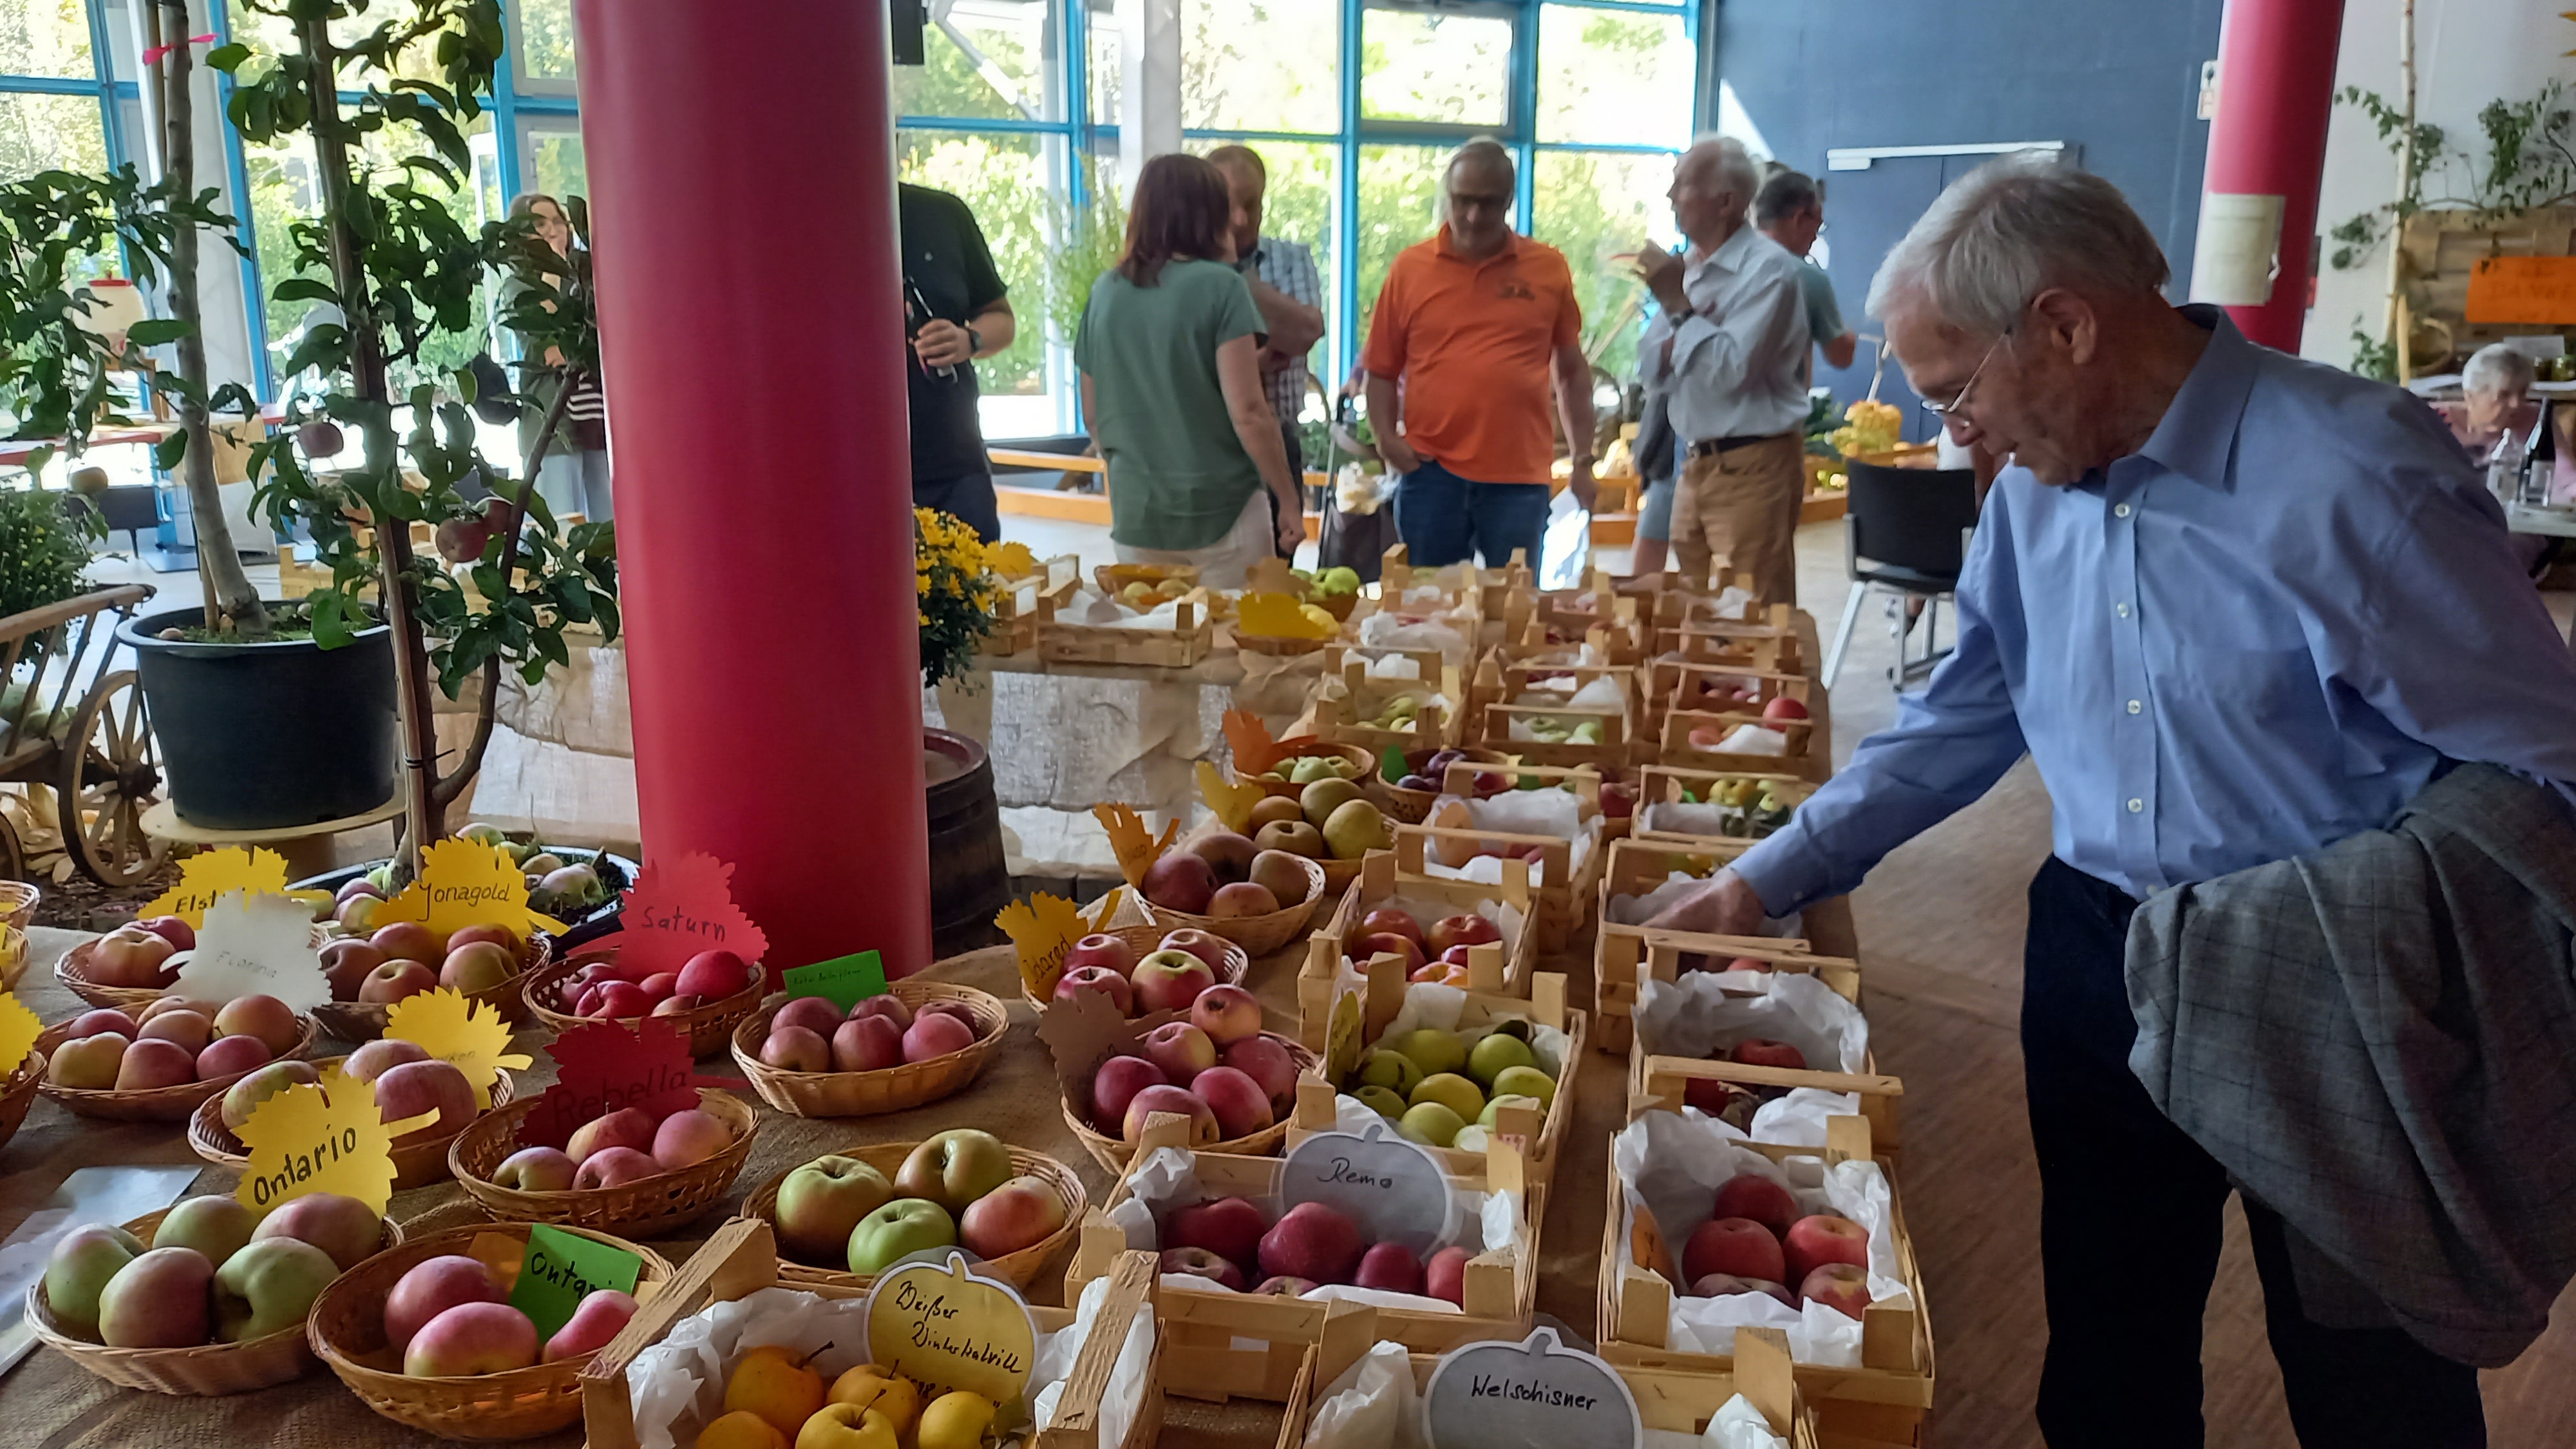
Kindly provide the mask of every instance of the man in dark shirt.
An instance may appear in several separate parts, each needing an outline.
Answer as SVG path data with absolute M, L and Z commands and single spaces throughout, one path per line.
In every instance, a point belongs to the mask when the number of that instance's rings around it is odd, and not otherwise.
M 982 232 L 965 203 L 954 195 L 904 183 L 899 186 L 899 214 L 909 346 L 909 404 L 914 504 L 946 511 L 970 525 L 989 543 L 998 541 L 1000 532 L 994 487 L 980 426 L 974 359 L 993 356 L 1012 345 L 1016 321 Z

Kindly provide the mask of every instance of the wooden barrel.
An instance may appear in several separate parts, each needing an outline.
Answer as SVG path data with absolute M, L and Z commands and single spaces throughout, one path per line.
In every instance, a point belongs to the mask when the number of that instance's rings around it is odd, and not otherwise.
M 924 750 L 934 956 L 942 959 L 1004 940 L 993 919 L 1012 899 L 991 765 L 984 747 L 970 738 L 934 729 L 924 729 Z

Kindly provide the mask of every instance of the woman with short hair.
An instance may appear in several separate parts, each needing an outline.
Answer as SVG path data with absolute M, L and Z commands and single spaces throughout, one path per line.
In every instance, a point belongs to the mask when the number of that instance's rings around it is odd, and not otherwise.
M 1291 556 L 1303 536 L 1303 504 L 1288 473 L 1281 433 L 1258 368 L 1264 325 L 1241 274 L 1232 267 L 1231 202 L 1222 173 L 1202 158 L 1174 153 L 1152 158 L 1141 171 L 1130 207 L 1125 254 L 1093 287 L 1074 343 L 1086 421 L 1105 462 L 1114 543 L 1121 562 L 1193 565 L 1210 588 L 1240 589 L 1249 565 L 1265 557 Z
M 597 376 L 570 372 L 560 351 L 548 346 L 542 356 L 524 356 L 519 360 L 521 405 L 519 444 L 522 457 L 531 450 L 558 394 L 569 380 L 573 389 L 536 475 L 537 491 L 554 514 L 577 513 L 592 523 L 614 519 L 603 393 Z M 509 215 L 514 220 L 534 218 L 535 234 L 571 271 L 550 279 L 559 293 L 588 287 L 587 256 L 575 258 L 576 237 L 562 204 L 550 195 L 529 192 L 513 200 Z M 504 320 L 531 286 L 516 276 L 504 277 L 495 314 Z

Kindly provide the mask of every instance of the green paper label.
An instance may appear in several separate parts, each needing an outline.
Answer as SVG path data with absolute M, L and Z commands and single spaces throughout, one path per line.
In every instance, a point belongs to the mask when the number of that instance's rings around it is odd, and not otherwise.
M 1383 752 L 1381 766 L 1382 778 L 1389 784 L 1399 783 L 1409 771 L 1404 753 L 1400 748 L 1389 744 Z
M 525 1257 L 509 1302 L 532 1320 L 541 1344 L 553 1338 L 571 1318 L 583 1299 L 595 1290 L 612 1289 L 632 1294 L 639 1279 L 642 1261 L 638 1255 L 545 1225 L 531 1225 Z
M 789 997 L 821 997 L 833 1002 L 844 1014 L 862 999 L 886 993 L 888 986 L 879 951 L 872 950 L 784 971 L 782 979 Z

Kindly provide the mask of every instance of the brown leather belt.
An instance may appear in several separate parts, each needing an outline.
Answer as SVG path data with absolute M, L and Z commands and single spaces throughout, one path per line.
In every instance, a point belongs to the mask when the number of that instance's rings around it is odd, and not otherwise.
M 1693 458 L 1713 456 L 1744 447 L 1772 441 L 1791 434 L 1784 433 L 1768 435 L 1739 435 L 1692 442 L 1686 446 L 1686 456 Z

